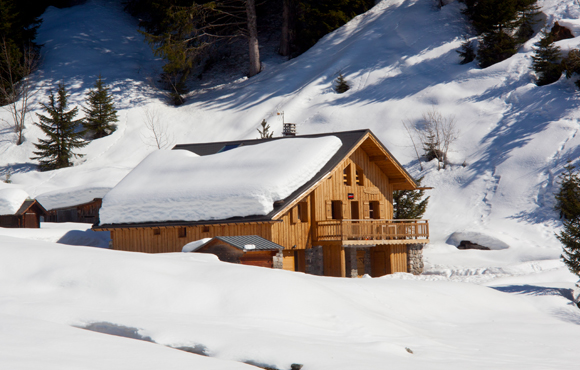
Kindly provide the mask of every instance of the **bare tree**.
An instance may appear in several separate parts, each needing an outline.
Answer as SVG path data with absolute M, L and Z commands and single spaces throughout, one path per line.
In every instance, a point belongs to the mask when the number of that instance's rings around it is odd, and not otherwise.
M 13 128 L 16 135 L 16 144 L 20 146 L 24 141 L 23 133 L 25 126 L 26 115 L 29 110 L 29 104 L 31 97 L 36 93 L 32 88 L 32 82 L 29 76 L 36 70 L 38 63 L 38 55 L 34 47 L 30 45 L 24 49 L 22 58 L 17 58 L 14 54 L 7 42 L 5 37 L 1 39 L 0 50 L 4 61 L 1 65 L 2 70 L 0 74 L 0 99 L 7 104 L 3 107 L 10 112 L 13 123 Z
M 427 161 L 437 158 L 439 170 L 441 166 L 446 169 L 448 151 L 451 144 L 457 139 L 458 133 L 456 126 L 456 120 L 454 116 L 445 117 L 438 111 L 434 108 L 423 115 L 421 123 L 415 129 L 422 143 L 425 157 Z
M 421 171 L 423 170 L 423 168 L 421 160 L 415 141 L 414 136 L 411 131 L 407 125 L 407 124 L 404 119 L 402 122 L 410 138 L 414 148 Z
M 142 135 L 142 140 L 146 145 L 160 149 L 165 149 L 173 145 L 173 137 L 170 133 L 167 124 L 160 121 L 158 111 L 154 109 L 144 108 L 144 122 L 147 130 L 147 134 Z
M 248 32 L 249 54 L 249 63 L 250 61 L 249 75 L 247 76 L 251 77 L 259 73 L 261 69 L 261 65 L 260 61 L 259 50 L 256 14 L 255 4 L 255 0 L 245 0 L 248 24 Z

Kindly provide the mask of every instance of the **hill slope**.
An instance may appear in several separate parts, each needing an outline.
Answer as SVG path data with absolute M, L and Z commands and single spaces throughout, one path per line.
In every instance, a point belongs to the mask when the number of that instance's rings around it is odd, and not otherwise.
M 537 87 L 529 67 L 533 44 L 539 39 L 538 34 L 524 45 L 518 54 L 503 62 L 483 70 L 473 64 L 459 65 L 457 52 L 466 24 L 460 13 L 461 4 L 454 2 L 437 11 L 430 2 L 407 0 L 383 0 L 372 9 L 326 37 L 302 56 L 281 64 L 266 59 L 264 71 L 252 79 L 242 78 L 232 83 L 192 93 L 185 105 L 177 108 L 165 105 L 163 93 L 152 86 L 162 64 L 152 54 L 137 31 L 135 22 L 114 1 L 90 0 L 86 4 L 66 9 L 48 8 L 37 40 L 44 45 L 43 65 L 34 77 L 39 89 L 34 102 L 46 100 L 46 90 L 64 80 L 72 91 L 72 104 L 82 104 L 85 93 L 100 72 L 112 88 L 120 116 L 119 129 L 111 136 L 94 141 L 82 151 L 85 155 L 75 167 L 42 173 L 36 171 L 30 158 L 34 143 L 42 132 L 30 122 L 36 118 L 30 113 L 24 145 L 14 146 L 9 128 L 3 129 L 0 144 L 0 167 L 14 170 L 11 187 L 21 187 L 33 196 L 49 192 L 71 192 L 88 187 L 111 188 L 149 152 L 157 148 L 151 147 L 151 134 L 145 126 L 146 112 L 158 117 L 165 126 L 172 144 L 257 137 L 258 122 L 267 118 L 277 135 L 281 132 L 280 112 L 285 111 L 286 121 L 296 122 L 299 133 L 307 133 L 369 128 L 377 135 L 414 176 L 425 176 L 424 184 L 433 188 L 426 218 L 430 218 L 433 244 L 428 255 L 432 265 L 451 263 L 456 253 L 446 242 L 453 233 L 467 233 L 477 240 L 489 236 L 511 248 L 489 252 L 495 267 L 524 262 L 559 259 L 560 247 L 553 234 L 559 224 L 552 209 L 557 177 L 568 159 L 578 158 L 578 96 L 572 82 L 563 78 L 551 86 Z M 448 117 L 455 116 L 460 135 L 451 148 L 449 168 L 438 171 L 432 161 L 421 171 L 402 121 L 415 123 L 431 108 Z M 547 24 L 557 20 L 580 35 L 579 8 L 574 2 L 541 1 Z M 331 85 L 341 70 L 353 88 L 344 94 L 335 93 Z M 462 252 L 462 267 L 475 268 L 490 265 L 487 259 L 471 258 L 471 253 Z M 564 50 L 579 46 L 580 37 L 558 42 Z M 1 119 L 9 120 L 5 111 Z

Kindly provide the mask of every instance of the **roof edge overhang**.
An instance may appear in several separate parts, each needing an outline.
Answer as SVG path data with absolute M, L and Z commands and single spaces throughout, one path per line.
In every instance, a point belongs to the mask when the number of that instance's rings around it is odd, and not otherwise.
M 264 224 L 282 222 L 277 220 L 272 220 L 264 219 L 262 220 L 235 220 L 195 221 L 174 221 L 152 222 L 117 224 L 106 224 L 93 226 L 91 230 L 98 231 L 109 231 L 119 229 L 148 228 L 172 228 L 192 226 L 217 226 L 233 224 Z

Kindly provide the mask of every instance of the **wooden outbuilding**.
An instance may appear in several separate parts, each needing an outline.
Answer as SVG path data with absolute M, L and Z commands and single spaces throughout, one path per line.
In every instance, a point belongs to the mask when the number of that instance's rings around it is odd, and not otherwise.
M 102 204 L 102 198 L 95 198 L 88 202 L 65 207 L 49 209 L 46 221 L 49 222 L 73 222 L 98 224 L 99 219 L 99 211 Z
M 19 209 L 14 214 L 0 215 L 0 227 L 11 228 L 40 228 L 41 221 L 46 217 L 47 212 L 42 205 L 32 198 L 24 201 Z
M 190 252 L 205 253 L 215 254 L 221 261 L 272 268 L 282 266 L 277 266 L 281 261 L 281 257 L 277 258 L 284 248 L 281 246 L 259 236 L 255 235 L 250 235 L 246 236 L 219 236 L 215 237 L 194 249 Z
M 393 220 L 393 190 L 416 190 L 419 186 L 370 130 L 357 130 L 344 132 L 295 136 L 295 138 L 315 138 L 335 135 L 343 144 L 315 175 L 287 197 L 274 202 L 272 211 L 268 214 L 215 220 L 179 221 L 102 224 L 93 229 L 110 231 L 113 249 L 151 253 L 179 252 L 186 243 L 210 237 L 256 235 L 283 247 L 283 269 L 321 275 L 343 277 L 354 277 L 366 274 L 377 276 L 398 272 L 420 273 L 423 267 L 421 250 L 424 244 L 429 242 L 429 228 L 427 220 Z M 188 150 L 202 157 L 243 146 L 257 145 L 277 140 L 294 140 L 286 137 L 269 139 L 177 145 L 174 149 Z

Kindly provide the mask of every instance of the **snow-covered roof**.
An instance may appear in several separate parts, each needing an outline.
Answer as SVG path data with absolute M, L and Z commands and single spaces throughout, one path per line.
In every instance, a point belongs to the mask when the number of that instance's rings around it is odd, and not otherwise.
M 13 188 L 0 189 L 0 215 L 14 215 L 20 208 L 25 200 L 29 198 L 29 196 L 27 192 L 21 189 Z
M 266 215 L 274 210 L 273 201 L 284 199 L 312 178 L 332 158 L 342 145 L 342 141 L 334 135 L 314 138 L 287 138 L 245 146 L 241 146 L 214 154 L 201 156 L 186 150 L 156 151 L 146 158 L 104 197 L 100 215 L 101 224 L 135 223 L 150 222 L 215 220 L 256 215 Z
M 70 207 L 83 204 L 88 203 L 97 198 L 102 198 L 112 189 L 109 187 L 86 187 L 81 187 L 68 188 L 60 190 L 44 193 L 36 197 L 37 201 L 42 204 L 45 209 L 50 210 L 61 208 Z

